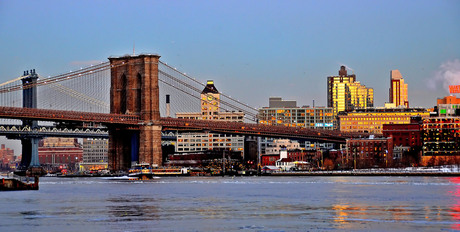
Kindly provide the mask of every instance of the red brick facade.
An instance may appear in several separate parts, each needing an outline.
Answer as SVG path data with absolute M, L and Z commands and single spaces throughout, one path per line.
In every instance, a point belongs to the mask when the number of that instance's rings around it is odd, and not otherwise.
M 406 146 L 408 147 L 421 146 L 421 128 L 420 124 L 416 123 L 409 124 L 383 124 L 383 137 L 393 137 L 393 142 L 395 146 Z
M 39 147 L 39 158 L 40 164 L 49 164 L 53 165 L 66 164 L 74 164 L 79 163 L 83 161 L 83 149 L 79 147 Z
M 374 138 L 366 139 L 368 138 L 358 139 L 347 139 L 346 143 L 347 143 L 348 152 L 347 159 L 348 162 L 353 162 L 353 166 L 357 168 L 383 167 L 387 167 L 391 165 L 393 158 L 393 138 Z

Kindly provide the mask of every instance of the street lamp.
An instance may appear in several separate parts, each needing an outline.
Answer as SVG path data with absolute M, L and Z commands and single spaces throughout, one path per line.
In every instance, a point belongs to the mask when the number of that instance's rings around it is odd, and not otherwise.
M 385 155 L 384 153 L 385 159 L 385 163 L 386 163 L 385 167 L 387 168 L 388 154 L 388 150 L 385 150 Z

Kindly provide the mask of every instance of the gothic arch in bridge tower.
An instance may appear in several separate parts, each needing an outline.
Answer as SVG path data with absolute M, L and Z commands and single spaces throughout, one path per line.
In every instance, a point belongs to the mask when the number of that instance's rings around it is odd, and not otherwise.
M 160 56 L 156 55 L 139 55 L 135 56 L 129 56 L 109 58 L 111 66 L 111 72 L 110 113 L 115 114 L 136 114 L 140 116 L 141 121 L 139 128 L 117 127 L 109 128 L 109 168 L 112 170 L 125 170 L 129 168 L 133 162 L 143 163 L 147 163 L 158 166 L 162 165 L 161 143 L 161 126 L 158 122 L 160 118 L 159 109 L 158 65 Z
M 122 74 L 118 83 L 118 87 L 117 88 L 119 92 L 120 90 L 120 110 L 119 112 L 124 114 L 127 110 L 127 79 L 125 74 Z
M 140 113 L 141 109 L 141 103 L 142 97 L 141 99 L 142 81 L 142 77 L 140 73 L 137 74 L 136 82 L 136 86 L 134 92 L 135 90 L 135 107 L 134 111 Z

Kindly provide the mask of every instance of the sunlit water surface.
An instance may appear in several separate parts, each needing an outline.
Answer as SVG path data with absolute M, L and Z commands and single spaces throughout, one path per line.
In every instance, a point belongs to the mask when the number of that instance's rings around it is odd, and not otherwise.
M 335 231 L 451 231 L 460 230 L 460 177 L 263 177 L 169 177 L 148 181 L 117 181 L 100 178 L 65 178 L 48 177 L 40 179 L 40 191 L 0 192 L 0 231 Z

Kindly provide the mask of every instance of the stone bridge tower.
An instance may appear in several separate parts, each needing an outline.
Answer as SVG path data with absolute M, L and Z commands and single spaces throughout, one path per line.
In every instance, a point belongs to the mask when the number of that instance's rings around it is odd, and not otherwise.
M 133 162 L 144 163 L 161 166 L 162 162 L 161 137 L 161 126 L 158 122 L 160 118 L 159 103 L 158 66 L 160 55 L 147 55 L 126 56 L 122 57 L 109 58 L 111 66 L 110 110 L 110 113 L 117 114 L 128 114 L 139 115 L 142 122 L 139 126 L 139 130 L 126 127 L 127 128 L 114 127 L 109 129 L 109 169 L 114 171 L 121 170 L 128 170 Z

